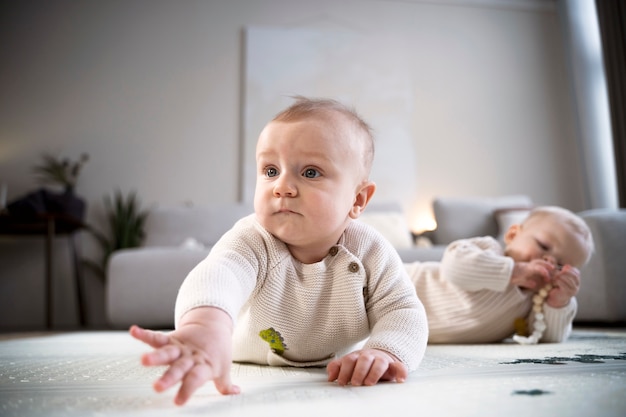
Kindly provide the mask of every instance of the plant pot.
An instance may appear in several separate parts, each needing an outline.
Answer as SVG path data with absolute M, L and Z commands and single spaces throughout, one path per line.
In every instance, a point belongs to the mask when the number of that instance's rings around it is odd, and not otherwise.
M 7 207 L 8 212 L 12 215 L 24 218 L 31 218 L 47 214 L 60 214 L 68 216 L 80 221 L 84 219 L 86 208 L 86 204 L 84 200 L 76 195 L 72 189 L 67 189 L 61 193 L 56 193 L 42 188 L 10 203 Z
M 67 189 L 64 193 L 48 193 L 48 203 L 47 207 L 49 213 L 62 214 L 66 215 L 81 221 L 84 219 L 86 208 L 86 204 L 84 200 L 76 195 L 71 189 Z

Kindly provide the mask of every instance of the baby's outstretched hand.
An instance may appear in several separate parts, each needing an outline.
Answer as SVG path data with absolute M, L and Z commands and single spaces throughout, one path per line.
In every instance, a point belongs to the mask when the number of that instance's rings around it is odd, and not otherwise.
M 327 366 L 328 382 L 336 381 L 340 385 L 346 385 L 349 383 L 354 386 L 366 385 L 367 386 L 375 385 L 380 380 L 404 382 L 408 375 L 408 370 L 406 366 L 390 354 L 377 349 L 366 349 L 350 353 L 340 358 L 331 361 Z
M 580 287 L 580 271 L 576 268 L 570 265 L 564 265 L 561 270 L 556 270 L 551 281 L 552 285 L 552 288 L 549 292 L 546 302 L 550 307 L 557 308 L 561 308 L 567 306 L 572 298 L 576 295 Z
M 164 391 L 181 382 L 181 384 L 174 401 L 178 405 L 183 405 L 199 387 L 211 379 L 220 393 L 225 394 L 239 394 L 240 388 L 232 384 L 230 378 L 232 325 L 229 318 L 223 311 L 210 308 L 199 308 L 190 311 L 183 318 L 178 328 L 169 334 L 148 330 L 135 326 L 130 327 L 130 334 L 135 338 L 151 346 L 155 349 L 141 356 L 141 363 L 146 366 L 168 366 L 168 368 L 154 384 L 154 389 L 158 392 Z

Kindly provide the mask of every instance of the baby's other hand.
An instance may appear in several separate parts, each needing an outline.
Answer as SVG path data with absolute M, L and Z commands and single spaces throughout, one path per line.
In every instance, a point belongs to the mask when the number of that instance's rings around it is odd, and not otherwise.
M 405 381 L 408 375 L 408 370 L 406 366 L 389 353 L 376 349 L 363 349 L 365 350 L 356 351 L 334 360 L 327 365 L 328 382 L 336 381 L 340 385 L 346 385 L 349 383 L 354 386 L 359 386 L 364 385 L 369 386 L 374 385 L 381 380 L 401 382 Z
M 557 308 L 561 308 L 567 306 L 572 298 L 576 295 L 580 287 L 580 271 L 576 268 L 570 265 L 565 265 L 562 269 L 555 272 L 551 282 L 552 284 L 552 288 L 549 292 L 546 302 L 550 307 Z

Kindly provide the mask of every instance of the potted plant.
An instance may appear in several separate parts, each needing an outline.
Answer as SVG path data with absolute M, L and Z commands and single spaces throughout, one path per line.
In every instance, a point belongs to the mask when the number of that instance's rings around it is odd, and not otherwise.
M 135 192 L 131 192 L 125 197 L 119 189 L 114 194 L 112 198 L 105 196 L 104 201 L 106 224 L 106 230 L 104 234 L 90 226 L 87 229 L 99 244 L 102 254 L 99 262 L 88 260 L 84 260 L 84 264 L 95 272 L 100 278 L 104 280 L 106 276 L 106 268 L 109 258 L 113 252 L 120 249 L 129 248 L 140 246 L 145 235 L 144 227 L 148 212 L 140 208 L 140 202 Z
M 73 194 L 77 181 L 79 175 L 83 165 L 89 160 L 89 154 L 83 153 L 77 161 L 72 161 L 67 158 L 61 159 L 45 153 L 42 157 L 43 160 L 41 164 L 34 167 L 34 171 L 39 180 L 42 184 L 56 184 L 62 186 L 66 194 Z
M 56 185 L 61 186 L 63 190 L 61 193 L 42 188 L 30 193 L 11 203 L 6 207 L 9 213 L 19 217 L 31 218 L 47 214 L 62 215 L 81 222 L 84 218 L 86 209 L 86 202 L 74 193 L 75 187 L 82 167 L 88 161 L 89 157 L 85 152 L 77 161 L 72 161 L 67 158 L 62 159 L 48 154 L 43 154 L 41 164 L 37 165 L 33 169 L 38 181 L 43 185 Z

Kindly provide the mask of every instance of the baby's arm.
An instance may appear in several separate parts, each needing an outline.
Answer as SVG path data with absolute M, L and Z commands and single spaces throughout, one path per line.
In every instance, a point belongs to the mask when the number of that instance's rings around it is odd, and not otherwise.
M 414 287 L 395 249 L 387 241 L 381 240 L 379 244 L 372 246 L 372 252 L 364 256 L 364 268 L 367 272 L 364 291 L 368 324 L 371 326 L 370 336 L 362 349 L 351 352 L 330 362 L 327 366 L 328 381 L 336 381 L 338 385 L 370 386 L 382 381 L 390 381 L 403 382 L 408 378 L 409 372 L 417 368 L 425 353 L 428 336 L 428 329 L 425 309 L 416 295 Z
M 332 382 L 336 380 L 339 385 L 346 385 L 349 383 L 354 386 L 359 386 L 364 385 L 369 386 L 374 385 L 381 380 L 389 381 L 404 382 L 408 375 L 408 369 L 404 364 L 390 354 L 381 350 L 371 348 L 356 351 L 334 360 L 327 365 L 328 381 Z
M 547 327 L 541 338 L 540 342 L 555 343 L 563 342 L 569 338 L 573 328 L 573 321 L 577 311 L 577 303 L 576 298 L 571 298 L 569 302 L 566 306 L 559 308 L 553 308 L 546 304 L 543 309 L 544 319 Z
M 440 275 L 442 279 L 453 284 L 459 288 L 468 291 L 488 290 L 502 292 L 507 288 L 514 265 L 513 259 L 504 255 L 500 242 L 489 236 L 466 239 L 460 239 L 449 244 L 444 252 L 440 265 Z
M 200 307 L 189 311 L 181 319 L 175 331 L 167 334 L 143 329 L 137 326 L 132 326 L 129 332 L 132 336 L 154 348 L 152 352 L 144 354 L 141 359 L 143 366 L 169 366 L 165 372 L 154 384 L 154 388 L 157 392 L 161 392 L 181 382 L 175 401 L 176 405 L 183 405 L 198 388 L 211 379 L 220 393 L 225 394 L 236 394 L 240 392 L 239 387 L 231 383 L 230 376 L 230 371 L 232 352 L 232 322 L 229 316 L 221 309 L 210 307 Z

